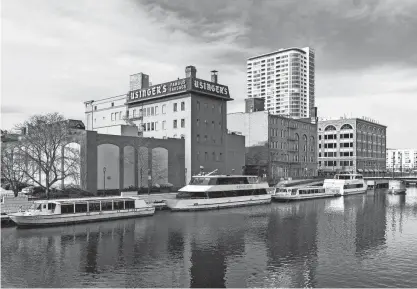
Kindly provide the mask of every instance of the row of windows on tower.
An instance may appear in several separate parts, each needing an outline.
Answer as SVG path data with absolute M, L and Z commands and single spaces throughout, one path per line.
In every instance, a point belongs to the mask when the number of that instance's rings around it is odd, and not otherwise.
M 159 105 L 155 105 L 157 106 L 152 106 L 144 108 L 137 109 L 133 109 L 132 111 L 133 117 L 142 117 L 158 115 L 159 113 Z M 162 111 L 162 115 L 167 113 L 167 106 L 168 105 L 164 104 L 161 107 Z M 178 110 L 178 103 L 173 103 L 173 112 L 177 112 Z M 181 111 L 185 111 L 185 102 L 180 102 L 180 107 Z
M 211 154 L 211 159 L 209 156 L 209 152 L 207 152 L 201 153 L 201 157 L 199 151 L 197 151 L 196 154 L 196 159 L 199 161 L 210 161 L 208 160 L 215 161 L 223 161 L 223 153 L 219 153 L 213 152 Z

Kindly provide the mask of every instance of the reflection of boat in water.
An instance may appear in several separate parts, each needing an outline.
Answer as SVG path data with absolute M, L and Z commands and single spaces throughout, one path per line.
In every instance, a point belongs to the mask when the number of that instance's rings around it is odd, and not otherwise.
M 334 179 L 325 179 L 323 186 L 326 190 L 326 191 L 340 194 L 344 196 L 349 195 L 366 193 L 367 189 L 367 185 L 363 178 L 362 174 L 344 173 L 340 173 L 335 175 Z
M 188 211 L 205 210 L 245 206 L 271 203 L 271 195 L 269 192 L 269 185 L 265 182 L 259 182 L 258 178 L 253 176 L 219 175 L 205 175 L 201 176 L 193 176 L 190 184 L 180 189 L 175 199 L 170 199 L 166 200 L 168 207 L 173 211 Z
M 393 195 L 404 194 L 402 195 L 406 194 L 406 185 L 405 181 L 401 180 L 390 180 L 389 183 L 389 194 L 395 194 Z
M 9 215 L 10 219 L 19 227 L 61 225 L 119 219 L 153 215 L 155 211 L 154 207 L 150 206 L 143 200 L 133 197 L 100 197 L 94 198 L 62 199 L 35 201 L 32 208 L 26 211 L 14 213 Z
M 278 201 L 287 201 L 304 200 L 309 199 L 324 198 L 340 196 L 340 193 L 334 193 L 330 191 L 326 191 L 323 187 L 286 187 L 284 188 L 276 188 L 276 192 L 272 195 L 272 199 Z
M 345 209 L 345 207 L 344 198 L 333 198 L 325 201 L 325 212 L 336 212 L 343 213 Z

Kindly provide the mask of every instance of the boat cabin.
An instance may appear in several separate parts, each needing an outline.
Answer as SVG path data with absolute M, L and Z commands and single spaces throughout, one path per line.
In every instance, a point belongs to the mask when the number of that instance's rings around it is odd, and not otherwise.
M 136 208 L 135 203 L 136 200 L 131 198 L 116 198 L 89 198 L 53 200 L 35 201 L 31 208 L 31 209 L 42 213 L 49 214 L 68 214 L 81 213 L 96 212 L 121 210 L 134 209 Z
M 189 184 L 190 185 L 206 186 L 223 185 L 229 185 L 250 184 L 256 184 L 261 182 L 257 176 L 235 176 L 219 175 L 213 176 L 207 175 L 205 176 L 193 176 Z
M 237 197 L 255 195 L 263 195 L 268 194 L 267 188 L 258 187 L 255 185 L 263 185 L 268 187 L 267 183 L 260 182 L 259 178 L 255 176 L 238 176 L 216 175 L 207 175 L 203 176 L 193 176 L 188 186 L 182 188 L 176 196 L 177 198 L 186 199 L 209 198 L 218 198 Z
M 335 178 L 333 179 L 346 180 L 363 179 L 363 176 L 360 174 L 337 174 L 333 177 Z
M 293 195 L 305 195 L 314 194 L 325 193 L 325 189 L 321 187 L 306 187 L 300 188 L 288 187 L 286 188 L 282 188 L 278 189 L 276 193 L 280 194 Z

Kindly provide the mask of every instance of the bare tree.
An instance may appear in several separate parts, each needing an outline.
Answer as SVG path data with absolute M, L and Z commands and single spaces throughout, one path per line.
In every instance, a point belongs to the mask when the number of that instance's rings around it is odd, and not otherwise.
M 27 132 L 21 140 L 22 144 L 21 154 L 38 169 L 42 177 L 37 177 L 33 171 L 26 167 L 22 170 L 28 178 L 45 189 L 47 198 L 49 198 L 49 193 L 52 186 L 57 182 L 69 177 L 74 177 L 79 168 L 79 151 L 67 145 L 70 140 L 73 133 L 68 121 L 61 115 L 56 113 L 41 115 L 35 115 L 31 117 L 17 128 L 27 128 Z
M 150 181 L 148 180 L 148 187 L 152 187 L 158 184 L 167 183 L 168 168 L 163 165 L 162 160 L 162 156 L 159 152 L 155 154 L 150 154 L 153 156 L 152 163 L 152 175 Z M 149 155 L 148 151 L 139 150 L 138 157 L 138 166 L 139 172 L 142 172 L 144 178 L 148 178 L 149 175 L 148 160 Z M 141 179 L 141 185 L 143 183 Z
M 13 142 L 3 143 L 1 151 L 1 176 L 2 180 L 6 182 L 10 185 L 10 188 L 13 192 L 16 197 L 21 188 L 23 183 L 27 181 L 27 177 L 24 170 L 26 163 L 20 152 L 21 152 L 21 143 L 17 141 Z

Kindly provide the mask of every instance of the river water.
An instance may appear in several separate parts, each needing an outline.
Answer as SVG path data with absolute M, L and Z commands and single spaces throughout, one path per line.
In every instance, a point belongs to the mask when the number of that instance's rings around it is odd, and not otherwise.
M 417 188 L 409 188 L 406 196 L 388 195 L 385 190 L 370 191 L 363 195 L 287 203 L 274 203 L 270 205 L 202 212 L 173 213 L 166 211 L 156 213 L 154 217 L 40 229 L 27 229 L 5 228 L 1 229 L 1 287 L 265 287 L 417 287 Z

